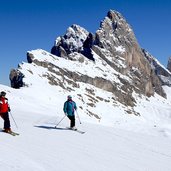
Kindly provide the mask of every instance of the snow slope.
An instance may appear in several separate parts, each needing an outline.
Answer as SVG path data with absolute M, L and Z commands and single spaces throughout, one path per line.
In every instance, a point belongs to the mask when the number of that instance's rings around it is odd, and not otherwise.
M 18 125 L 17 130 L 10 114 L 12 129 L 20 133 L 20 136 L 13 137 L 0 131 L 0 170 L 9 171 L 45 171 L 49 170 L 54 171 L 66 171 L 70 170 L 75 171 L 109 171 L 113 170 L 120 171 L 171 171 L 171 127 L 170 123 L 171 115 L 171 103 L 170 98 L 166 100 L 157 95 L 149 99 L 143 98 L 137 106 L 137 109 L 143 111 L 144 115 L 140 116 L 130 115 L 122 113 L 117 107 L 114 111 L 114 116 L 101 122 L 88 117 L 78 111 L 82 124 L 79 124 L 78 119 L 76 124 L 79 129 L 87 132 L 84 135 L 73 131 L 62 129 L 54 129 L 54 126 L 61 120 L 64 115 L 62 110 L 64 101 L 66 100 L 66 96 L 62 96 L 62 92 L 57 91 L 55 87 L 48 89 L 42 85 L 41 88 L 36 86 L 21 88 L 19 90 L 0 85 L 0 91 L 6 91 L 12 111 L 11 113 Z M 66 117 L 58 127 L 63 128 L 69 126 L 69 121 Z M 100 111 L 105 114 L 107 119 L 108 106 L 103 106 Z M 170 88 L 164 87 L 168 94 L 171 90 Z M 1 118 L 0 123 L 2 128 L 3 122 Z M 73 99 L 77 102 L 78 99 Z

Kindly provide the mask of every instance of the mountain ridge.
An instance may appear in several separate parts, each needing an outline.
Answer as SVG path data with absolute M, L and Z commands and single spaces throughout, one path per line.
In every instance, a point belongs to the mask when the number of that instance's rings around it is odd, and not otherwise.
M 151 97 L 156 93 L 165 98 L 167 97 L 162 87 L 165 84 L 156 73 L 154 66 L 150 65 L 149 58 L 147 58 L 147 53 L 140 48 L 132 29 L 120 13 L 112 10 L 110 10 L 105 18 L 100 24 L 100 28 L 93 34 L 81 27 L 75 24 L 68 28 L 65 35 L 56 38 L 55 43 L 51 50 L 51 53 L 40 49 L 27 52 L 27 56 L 28 64 L 24 63 L 19 65 L 17 70 L 24 75 L 23 81 L 23 85 L 28 86 L 33 86 L 34 83 L 29 79 L 34 77 L 42 82 L 42 84 L 46 83 L 52 86 L 56 86 L 66 92 L 63 94 L 74 94 L 81 102 L 80 109 L 87 108 L 85 113 L 98 119 L 101 118 L 97 111 L 94 111 L 94 107 L 97 107 L 102 100 L 106 106 L 112 102 L 112 106 L 122 106 L 126 113 L 132 113 L 136 115 L 140 115 L 139 111 L 135 110 L 137 103 L 137 97 Z M 97 91 L 104 91 L 111 95 L 105 99 L 103 97 L 97 96 Z M 75 92 L 82 88 L 83 94 Z

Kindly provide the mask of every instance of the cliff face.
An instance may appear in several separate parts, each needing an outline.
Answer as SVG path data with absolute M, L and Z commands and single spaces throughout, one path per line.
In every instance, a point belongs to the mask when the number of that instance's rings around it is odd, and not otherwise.
M 77 52 L 94 61 L 93 52 L 97 54 L 103 60 L 115 70 L 121 74 L 128 76 L 132 80 L 131 83 L 127 83 L 121 79 L 124 83 L 125 89 L 131 89 L 130 92 L 133 90 L 139 93 L 149 96 L 153 95 L 155 91 L 160 95 L 165 97 L 165 94 L 161 86 L 161 82 L 156 74 L 151 67 L 149 63 L 137 42 L 134 34 L 130 26 L 121 14 L 115 11 L 110 10 L 104 20 L 101 22 L 100 27 L 95 34 L 89 33 L 82 28 L 78 26 L 76 31 L 69 33 L 71 29 L 68 29 L 66 34 L 63 38 L 57 38 L 55 46 L 51 49 L 53 54 L 58 54 L 61 56 L 58 51 L 54 51 L 55 48 L 58 49 L 64 48 L 64 46 L 61 47 L 61 41 L 66 37 L 65 42 L 69 42 L 68 44 L 75 45 L 69 50 L 63 50 L 65 55 L 63 56 L 70 58 L 70 56 L 74 56 L 72 52 Z M 71 44 L 71 38 L 66 35 L 72 35 L 73 38 L 81 37 L 81 43 L 79 43 L 80 47 L 75 41 Z M 79 40 L 76 42 L 80 42 Z
M 132 79 L 134 90 L 145 95 L 149 96 L 153 95 L 155 91 L 160 95 L 165 96 L 165 94 L 161 87 L 161 83 L 157 76 L 153 71 L 151 67 L 145 57 L 139 45 L 138 44 L 134 34 L 131 28 L 124 18 L 122 17 L 120 13 L 113 11 L 109 11 L 107 15 L 102 23 L 100 29 L 96 33 L 96 42 L 97 46 L 93 49 L 99 54 L 103 54 L 101 56 L 105 61 L 122 74 L 129 76 L 131 75 L 130 79 Z M 105 53 L 103 52 L 105 48 Z

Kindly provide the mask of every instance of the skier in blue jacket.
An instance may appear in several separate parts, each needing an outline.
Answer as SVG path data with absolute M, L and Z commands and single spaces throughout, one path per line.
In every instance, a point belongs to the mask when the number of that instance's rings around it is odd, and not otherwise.
M 67 98 L 67 100 L 64 104 L 63 110 L 65 114 L 70 120 L 71 121 L 70 124 L 70 128 L 76 130 L 77 128 L 75 126 L 75 110 L 77 110 L 77 108 L 76 103 L 72 100 L 72 96 L 70 94 Z

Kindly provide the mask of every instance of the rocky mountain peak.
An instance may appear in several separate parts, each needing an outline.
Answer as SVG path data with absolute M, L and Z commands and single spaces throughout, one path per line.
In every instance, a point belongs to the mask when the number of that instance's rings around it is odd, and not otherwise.
M 55 43 L 51 50 L 51 53 L 61 57 L 67 57 L 70 53 L 77 52 L 81 52 L 83 49 L 83 43 L 87 37 L 89 33 L 88 31 L 78 25 L 74 24 L 72 26 L 68 28 L 65 35 L 56 38 Z
M 108 26 L 110 30 L 115 31 L 120 30 L 120 31 L 122 30 L 124 32 L 128 32 L 127 34 L 131 32 L 132 32 L 132 30 L 130 26 L 127 22 L 125 18 L 118 12 L 113 10 L 110 10 L 107 14 L 107 15 L 103 21 L 102 21 L 100 26 L 101 28 L 105 28 L 105 30 L 107 26 Z
M 115 68 L 115 70 L 125 75 L 129 75 L 130 74 L 134 77 L 133 82 L 134 82 L 137 75 L 140 79 L 141 78 L 140 82 L 141 83 L 136 85 L 136 87 L 139 85 L 139 89 L 142 90 L 141 93 L 151 96 L 155 91 L 159 93 L 160 95 L 164 95 L 165 96 L 163 91 L 161 87 L 161 84 L 158 77 L 157 76 L 154 72 L 151 72 L 151 66 L 150 66 L 148 61 L 145 57 L 138 43 L 131 27 L 126 21 L 123 16 L 119 13 L 115 11 L 110 10 L 104 20 L 101 22 L 100 27 L 96 32 L 95 37 L 96 46 L 93 47 L 93 50 L 107 62 L 111 67 Z M 144 85 L 143 89 L 140 85 Z

